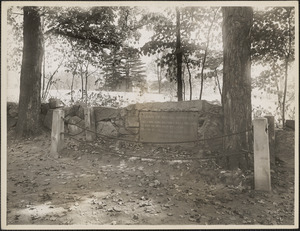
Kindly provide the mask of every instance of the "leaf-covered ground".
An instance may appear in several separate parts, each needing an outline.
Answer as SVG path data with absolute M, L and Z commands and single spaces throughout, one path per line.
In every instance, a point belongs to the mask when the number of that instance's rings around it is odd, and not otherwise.
M 277 144 L 276 148 L 278 158 L 275 167 L 272 171 L 272 193 L 253 191 L 253 175 L 251 171 L 244 173 L 240 171 L 226 171 L 218 167 L 213 160 L 193 160 L 185 161 L 179 160 L 171 161 L 158 158 L 181 159 L 185 155 L 193 156 L 198 155 L 198 150 L 187 150 L 176 147 L 169 148 L 123 144 L 118 144 L 114 141 L 102 140 L 89 144 L 66 138 L 66 147 L 58 159 L 52 158 L 49 152 L 50 146 L 50 133 L 45 133 L 33 139 L 21 140 L 14 140 L 14 131 L 9 131 L 8 135 L 7 160 L 7 225 L 22 225 L 26 224 L 39 225 L 227 225 L 231 224 L 240 225 L 294 225 L 294 131 L 277 131 Z M 107 153 L 107 148 L 121 155 Z M 149 159 L 150 156 L 159 159 Z M 143 158 L 129 156 L 143 156 Z

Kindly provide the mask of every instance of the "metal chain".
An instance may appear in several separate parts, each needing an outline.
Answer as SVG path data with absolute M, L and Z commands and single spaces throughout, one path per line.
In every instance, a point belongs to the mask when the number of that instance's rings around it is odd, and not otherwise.
M 111 154 L 124 157 L 135 158 L 147 159 L 160 160 L 182 160 L 182 161 L 189 160 L 196 160 L 205 161 L 215 159 L 219 157 L 225 157 L 230 156 L 241 155 L 241 152 L 247 153 L 251 153 L 249 151 L 243 150 L 237 151 L 233 153 L 227 154 L 223 154 L 206 157 L 185 157 L 184 159 L 178 158 L 167 158 L 157 157 L 141 156 L 124 154 L 115 152 L 111 150 L 108 150 L 103 148 L 97 147 L 97 148 L 110 154 Z M 88 143 L 70 136 L 70 138 L 75 140 L 78 142 L 79 142 L 87 144 L 93 148 L 95 148 L 96 147 L 89 143 Z

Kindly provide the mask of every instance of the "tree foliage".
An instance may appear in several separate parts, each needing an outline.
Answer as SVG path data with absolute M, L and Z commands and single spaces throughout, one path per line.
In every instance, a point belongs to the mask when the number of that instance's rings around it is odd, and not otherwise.
M 288 70 L 295 57 L 295 9 L 292 7 L 272 7 L 267 9 L 264 11 L 257 11 L 254 16 L 254 23 L 252 33 L 252 58 L 254 62 L 261 64 L 268 69 L 262 73 L 255 82 L 256 86 L 261 89 L 263 88 L 269 93 L 277 95 L 278 101 L 278 109 L 281 115 L 282 124 L 284 127 L 285 119 L 285 115 L 287 107 L 287 103 L 288 81 Z M 269 84 L 267 87 L 264 85 Z
M 204 75 L 208 70 L 205 69 L 210 67 L 207 62 L 213 63 L 209 59 L 216 59 L 215 54 L 222 55 L 221 53 L 213 52 L 219 48 L 210 47 L 209 41 L 217 44 L 222 42 L 220 34 L 215 34 L 219 31 L 218 29 L 219 23 L 222 19 L 218 8 L 202 7 L 185 7 L 180 9 L 180 28 L 181 46 L 180 51 L 176 46 L 176 15 L 174 10 L 167 8 L 165 14 L 156 14 L 152 24 L 152 29 L 154 30 L 154 34 L 149 42 L 148 42 L 141 48 L 145 55 L 151 55 L 164 53 L 159 61 L 161 67 L 166 68 L 166 77 L 172 81 L 177 81 L 177 70 L 174 68 L 177 67 L 176 54 L 181 51 L 183 55 L 183 62 L 190 76 L 191 69 L 198 69 L 202 68 L 202 75 L 199 71 L 199 75 L 195 75 L 194 78 L 199 78 L 201 75 L 203 79 L 212 75 Z M 191 75 L 189 80 L 191 81 Z M 190 83 L 190 89 L 192 84 Z
M 124 47 L 119 50 L 114 50 L 108 54 L 105 55 L 105 59 L 103 65 L 104 65 L 102 74 L 104 78 L 104 89 L 115 90 L 123 84 L 125 84 L 127 91 L 131 91 L 133 87 L 137 87 L 144 91 L 144 86 L 146 81 L 145 66 L 140 59 L 140 55 L 138 49 L 131 47 Z
M 295 52 L 295 9 L 291 7 L 273 7 L 271 8 L 267 8 L 266 11 L 255 11 L 254 18 L 253 27 L 251 32 L 252 38 L 252 60 L 261 63 L 282 61 L 286 59 L 290 62 L 294 60 Z

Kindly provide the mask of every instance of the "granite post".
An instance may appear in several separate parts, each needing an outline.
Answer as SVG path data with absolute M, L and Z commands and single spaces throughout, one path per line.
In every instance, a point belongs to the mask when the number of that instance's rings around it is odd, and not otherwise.
M 51 147 L 50 151 L 51 155 L 55 158 L 58 158 L 59 154 L 59 152 L 63 149 L 64 143 L 64 133 L 63 135 L 64 129 L 64 120 L 63 122 L 64 114 L 64 110 L 62 109 L 55 109 L 53 112 L 52 122 L 51 141 Z
M 270 164 L 269 142 L 268 137 L 268 126 L 267 119 L 265 118 L 260 118 L 253 120 L 254 134 L 254 178 L 255 190 L 270 191 L 271 191 L 271 187 Z

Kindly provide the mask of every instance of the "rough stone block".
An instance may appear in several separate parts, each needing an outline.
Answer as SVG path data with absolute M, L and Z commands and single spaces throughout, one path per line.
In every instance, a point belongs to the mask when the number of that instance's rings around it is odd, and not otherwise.
M 144 111 L 199 111 L 203 109 L 203 104 L 207 101 L 201 100 L 194 100 L 190 101 L 172 102 L 158 102 L 142 103 L 138 103 L 135 105 L 135 109 L 137 110 Z M 130 105 L 126 108 L 129 110 L 131 110 L 132 105 Z
M 120 110 L 115 108 L 105 107 L 94 107 L 95 116 L 95 120 L 98 122 L 100 121 L 113 119 L 118 117 L 120 113 Z
M 122 134 L 121 139 L 127 141 L 125 140 L 132 141 L 138 141 L 139 139 L 139 135 L 123 135 Z
M 85 121 L 77 116 L 74 116 L 72 117 L 67 121 L 69 133 L 73 135 L 78 134 L 80 133 L 84 135 L 85 134 L 81 133 L 84 130 L 81 128 L 85 128 Z
M 120 135 L 134 135 L 138 134 L 139 130 L 139 128 L 127 128 L 121 127 L 118 132 L 119 132 Z
M 79 110 L 80 105 L 74 105 L 70 107 L 64 107 L 65 115 L 67 117 L 71 117 L 76 116 L 77 110 Z
M 120 109 L 120 115 L 121 117 L 125 117 L 127 113 L 127 110 L 125 108 L 121 108 L 123 109 Z
M 118 127 L 124 127 L 125 126 L 124 121 L 123 119 L 119 118 L 115 119 L 117 120 L 111 121 Z
M 109 121 L 105 122 L 106 121 L 101 121 L 97 123 L 97 133 L 101 134 L 105 136 L 112 137 L 116 137 L 118 134 L 118 132 L 114 125 L 110 122 Z
M 126 127 L 139 127 L 139 111 L 137 110 L 132 110 L 127 112 L 127 116 L 125 121 Z
M 77 116 L 82 119 L 84 119 L 84 105 L 79 105 L 81 104 L 77 105 L 74 106 L 77 106 L 76 111 L 76 116 Z

